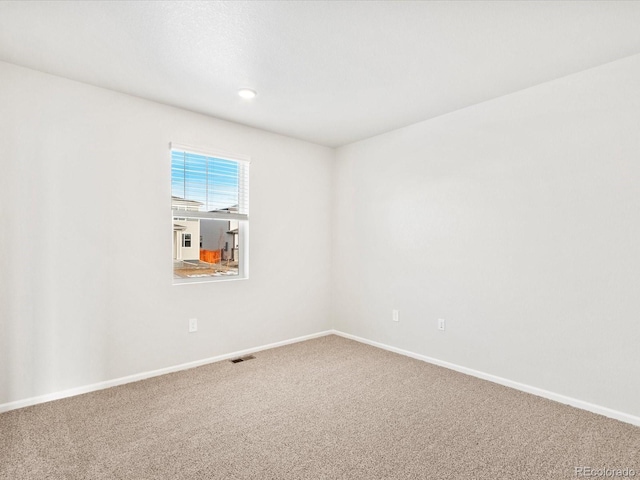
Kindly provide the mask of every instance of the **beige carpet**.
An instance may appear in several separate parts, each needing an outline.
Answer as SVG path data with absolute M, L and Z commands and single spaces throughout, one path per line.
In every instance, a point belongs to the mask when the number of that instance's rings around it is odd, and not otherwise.
M 311 479 L 567 479 L 576 478 L 575 467 L 610 468 L 633 468 L 640 479 L 640 428 L 603 417 L 335 336 L 331 336 L 257 353 L 255 360 L 234 364 L 227 361 L 88 394 L 0 414 L 0 479 Z

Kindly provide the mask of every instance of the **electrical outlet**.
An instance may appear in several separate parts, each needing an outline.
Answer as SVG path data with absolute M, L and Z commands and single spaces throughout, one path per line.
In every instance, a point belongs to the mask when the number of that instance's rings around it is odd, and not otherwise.
M 446 326 L 445 321 L 445 319 L 438 319 L 438 329 L 442 331 L 444 331 Z
M 399 311 L 397 310 L 392 310 L 392 320 L 395 322 L 399 322 Z
M 192 318 L 190 319 L 189 320 L 189 332 L 192 333 L 198 331 L 197 318 Z

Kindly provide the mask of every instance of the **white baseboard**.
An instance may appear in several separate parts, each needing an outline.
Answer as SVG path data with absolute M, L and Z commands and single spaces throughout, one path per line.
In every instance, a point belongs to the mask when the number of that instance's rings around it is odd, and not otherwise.
M 330 330 L 256 347 L 221 355 L 178 365 L 131 375 L 97 383 L 24 399 L 6 403 L 0 405 L 0 413 L 51 401 L 78 395 L 138 381 L 157 376 L 188 369 L 237 357 L 269 349 L 329 335 L 334 332 Z
M 629 414 L 556 393 L 507 379 L 483 372 L 398 348 L 339 331 L 334 330 L 330 333 L 346 338 L 396 353 L 472 376 L 538 396 L 554 401 L 631 424 L 636 426 L 640 426 L 640 417 Z
M 640 426 L 640 417 L 629 414 L 549 391 L 441 360 L 394 347 L 336 330 L 325 331 L 243 350 L 160 369 L 127 376 L 61 391 L 0 404 L 0 413 L 51 401 L 87 393 L 170 373 L 188 369 L 237 357 L 261 351 L 333 334 L 399 354 L 456 371 L 495 383 L 561 403 L 637 426 Z

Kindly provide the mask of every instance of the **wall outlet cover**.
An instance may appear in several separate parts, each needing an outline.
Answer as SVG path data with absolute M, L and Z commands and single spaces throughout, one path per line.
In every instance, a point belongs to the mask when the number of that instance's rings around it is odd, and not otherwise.
M 189 332 L 192 333 L 197 331 L 198 327 L 197 322 L 197 318 L 193 318 L 189 319 Z

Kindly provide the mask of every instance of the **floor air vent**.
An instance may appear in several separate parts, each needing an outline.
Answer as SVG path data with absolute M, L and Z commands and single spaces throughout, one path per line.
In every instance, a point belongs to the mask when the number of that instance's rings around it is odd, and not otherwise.
M 251 355 L 246 355 L 248 356 L 245 356 L 233 359 L 230 360 L 231 363 L 238 363 L 250 360 L 255 359 L 255 356 Z

